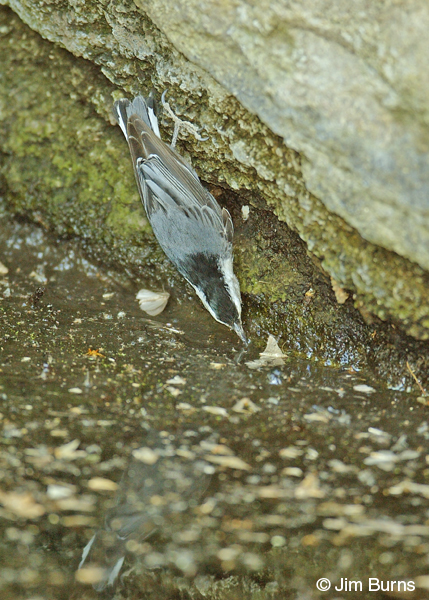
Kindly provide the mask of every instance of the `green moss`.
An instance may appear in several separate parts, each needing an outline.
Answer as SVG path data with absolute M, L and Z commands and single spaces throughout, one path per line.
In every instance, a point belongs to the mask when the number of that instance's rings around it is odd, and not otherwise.
M 113 87 L 92 64 L 81 60 L 77 66 L 73 57 L 64 51 L 40 40 L 7 11 L 2 8 L 0 20 L 4 33 L 0 39 L 1 53 L 3 57 L 0 102 L 5 109 L 0 122 L 3 157 L 1 171 L 7 183 L 9 199 L 13 198 L 15 210 L 35 216 L 42 221 L 46 221 L 59 232 L 92 237 L 99 231 L 105 230 L 125 240 L 143 232 L 151 234 L 139 200 L 126 145 L 119 130 L 100 119 L 91 103 L 84 99 L 96 95 L 99 107 L 103 97 L 107 111 L 111 108 Z M 15 102 L 9 103 L 12 91 Z

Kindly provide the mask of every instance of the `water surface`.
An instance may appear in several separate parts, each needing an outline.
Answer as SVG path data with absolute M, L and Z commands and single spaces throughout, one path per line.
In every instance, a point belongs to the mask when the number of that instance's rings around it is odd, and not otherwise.
M 281 364 L 247 365 L 260 356 L 255 339 L 245 354 L 237 337 L 212 319 L 191 292 L 184 299 L 173 296 L 163 314 L 149 319 L 140 309 L 135 298 L 138 287 L 88 262 L 73 242 L 51 238 L 38 227 L 3 217 L 0 224 L 0 261 L 9 270 L 0 279 L 1 381 L 0 511 L 2 532 L 0 547 L 0 597 L 26 599 L 96 598 L 106 572 L 125 554 L 116 586 L 108 586 L 105 597 L 126 598 L 350 598 L 351 594 L 340 589 L 351 580 L 362 581 L 364 591 L 370 577 L 385 582 L 412 580 L 419 589 L 415 598 L 424 598 L 429 584 L 429 499 L 428 408 L 423 398 L 390 390 L 361 373 L 324 367 L 288 353 Z M 340 591 L 318 592 L 315 582 L 327 577 Z M 84 548 L 98 530 L 96 539 L 81 570 L 77 571 Z M 392 597 L 373 590 L 371 599 Z

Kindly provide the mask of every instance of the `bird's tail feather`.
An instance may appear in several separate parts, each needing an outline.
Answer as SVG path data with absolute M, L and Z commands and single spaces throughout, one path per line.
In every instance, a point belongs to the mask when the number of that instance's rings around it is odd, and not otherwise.
M 118 576 L 125 559 L 125 545 L 123 540 L 118 536 L 114 536 L 115 539 L 112 545 L 112 539 L 106 539 L 106 532 L 100 531 L 95 534 L 84 548 L 81 561 L 78 567 L 79 570 L 87 566 L 95 566 L 100 568 L 99 580 L 93 582 L 93 587 L 97 592 L 101 592 L 108 587 L 115 587 Z
M 136 115 L 146 123 L 156 135 L 160 138 L 160 134 L 157 115 L 157 106 L 155 100 L 153 90 L 146 99 L 142 96 L 138 96 L 131 102 L 127 99 L 124 98 L 119 100 L 114 103 L 114 115 L 126 139 L 128 140 L 128 136 L 127 125 L 128 121 L 132 115 Z

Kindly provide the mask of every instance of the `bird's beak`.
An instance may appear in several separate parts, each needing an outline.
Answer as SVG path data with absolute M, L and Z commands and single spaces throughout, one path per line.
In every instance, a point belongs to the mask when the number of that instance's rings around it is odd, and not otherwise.
M 248 345 L 249 343 L 249 341 L 246 335 L 242 326 L 241 322 L 237 322 L 239 323 L 235 323 L 233 328 L 234 330 L 243 342 L 244 344 Z

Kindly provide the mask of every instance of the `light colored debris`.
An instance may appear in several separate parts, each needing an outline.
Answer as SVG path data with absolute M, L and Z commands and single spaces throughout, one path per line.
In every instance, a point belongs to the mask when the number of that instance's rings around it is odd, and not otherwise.
M 180 449 L 180 448 L 176 450 L 176 455 L 186 459 L 191 460 L 195 459 L 196 455 L 195 453 L 189 450 L 185 449 Z
M 24 451 L 25 457 L 25 461 L 30 464 L 34 465 L 37 469 L 42 469 L 52 462 L 53 462 L 53 458 L 48 448 L 44 446 L 41 446 L 37 448 L 26 448 Z
M 288 520 L 284 516 L 276 514 L 268 514 L 266 515 L 258 515 L 257 520 L 258 524 L 262 526 L 272 527 L 273 526 L 287 527 Z
M 314 473 L 309 473 L 296 488 L 294 494 L 296 499 L 319 498 L 324 498 L 326 494 L 319 486 L 319 479 Z
M 304 295 L 304 299 L 306 303 L 307 303 L 311 302 L 312 298 L 316 295 L 316 293 L 314 289 L 310 287 L 305 293 Z
M 223 548 L 218 551 L 217 556 L 221 561 L 229 561 L 233 560 L 239 555 L 240 551 L 240 549 L 236 547 L 225 547 L 227 548 Z
M 234 456 L 206 455 L 204 459 L 214 464 L 224 467 L 239 470 L 244 470 L 246 471 L 251 470 L 251 466 L 241 459 Z
M 137 293 L 136 298 L 138 301 L 141 309 L 151 316 L 155 316 L 161 313 L 165 308 L 169 300 L 170 294 L 166 292 L 155 292 L 146 289 L 142 289 Z
M 243 531 L 238 531 L 237 534 L 239 540 L 245 543 L 258 543 L 262 544 L 266 543 L 269 539 L 269 535 L 263 532 Z
M 319 454 L 319 452 L 313 448 L 308 448 L 306 451 L 306 459 L 311 460 L 315 460 L 318 458 Z
M 243 205 L 241 208 L 242 217 L 243 221 L 247 221 L 249 217 L 250 212 L 250 208 L 249 205 Z
M 417 588 L 425 589 L 429 590 L 429 575 L 420 575 L 422 576 L 418 576 L 414 577 L 414 581 Z
M 265 401 L 270 404 L 277 405 L 279 404 L 279 398 L 274 397 L 270 397 Z
M 353 389 L 358 392 L 368 393 L 372 393 L 376 391 L 375 389 L 367 385 L 363 384 L 358 384 L 354 386 L 353 385 Z
M 29 276 L 29 277 L 33 278 L 36 282 L 45 284 L 46 282 L 47 284 L 47 279 L 42 270 L 41 268 L 41 272 L 32 271 Z
M 258 497 L 266 499 L 275 499 L 287 497 L 290 497 L 290 492 L 283 488 L 278 485 L 272 485 L 262 486 L 256 489 Z
M 58 510 L 64 511 L 87 512 L 91 512 L 95 510 L 95 499 L 88 499 L 83 497 L 79 498 L 73 496 L 73 497 L 61 499 L 56 502 L 56 506 Z
M 211 369 L 216 370 L 220 370 L 226 367 L 227 365 L 224 363 L 211 362 L 209 366 L 210 366 Z
M 79 415 L 88 413 L 88 411 L 79 406 L 74 406 L 70 408 L 70 413 Z
M 303 417 L 306 421 L 311 422 L 319 422 L 328 423 L 330 420 L 330 416 L 328 413 L 324 412 L 313 412 L 315 413 L 310 413 L 303 415 Z
M 185 402 L 181 402 L 177 404 L 176 409 L 186 411 L 191 411 L 196 409 L 190 404 Z
M 401 453 L 397 454 L 389 450 L 380 450 L 382 451 L 371 452 L 369 456 L 364 459 L 364 464 L 370 466 L 374 465 L 387 472 L 392 470 L 395 463 L 407 460 L 412 460 L 420 456 L 420 452 L 413 450 L 405 450 Z
M 338 304 L 344 304 L 350 295 L 345 291 L 335 279 L 331 278 L 331 285 L 334 292 Z
M 183 378 L 178 375 L 177 375 L 172 378 L 166 381 L 166 384 L 173 385 L 185 385 L 186 383 L 186 379 Z
M 227 446 L 223 444 L 215 444 L 210 448 L 210 452 L 213 454 L 217 455 L 234 456 L 234 452 Z
M 218 444 L 204 440 L 202 440 L 200 444 L 202 449 L 208 451 L 213 454 L 218 454 L 230 456 L 234 456 L 234 452 L 230 448 L 223 444 Z
M 81 394 L 83 393 L 82 389 L 77 387 L 72 387 L 74 388 L 69 388 L 68 391 L 70 393 L 77 394 Z
M 321 516 L 331 516 L 335 517 L 344 516 L 355 517 L 364 514 L 365 510 L 364 506 L 359 504 L 342 504 L 335 502 L 331 501 L 327 501 L 320 504 L 317 508 L 317 514 Z
M 407 439 L 407 435 L 403 434 L 402 433 L 391 448 L 391 450 L 396 452 L 401 451 L 407 448 L 408 446 Z M 416 432 L 420 433 L 419 431 Z
M 347 465 L 338 459 L 332 459 L 328 461 L 328 464 L 332 470 L 333 471 L 340 474 L 354 473 L 358 471 L 358 467 L 351 465 Z
M 417 458 L 420 456 L 421 452 L 416 450 L 409 449 L 403 451 L 398 454 L 398 459 L 401 460 L 412 460 Z
M 47 487 L 47 497 L 53 500 L 58 500 L 68 498 L 73 495 L 77 491 L 75 486 L 60 484 L 49 484 Z
M 85 584 L 92 585 L 96 584 L 100 582 L 104 579 L 105 575 L 105 570 L 101 567 L 89 565 L 80 569 L 75 572 L 75 580 L 80 583 Z
M 246 362 L 246 365 L 250 368 L 255 369 L 266 366 L 271 366 L 269 367 L 284 365 L 284 359 L 286 355 L 282 352 L 275 338 L 270 334 L 268 337 L 267 345 L 264 351 L 260 354 L 260 358 L 256 360 L 252 361 Z
M 303 455 L 304 451 L 303 449 L 295 447 L 296 446 L 290 446 L 285 448 L 284 448 L 279 451 L 279 456 L 284 459 L 287 458 L 292 459 L 297 458 Z
M 53 437 L 60 437 L 64 438 L 68 436 L 69 434 L 70 433 L 66 430 L 64 429 L 54 429 L 50 431 L 50 435 Z
M 323 520 L 323 526 L 325 529 L 339 531 L 345 529 L 348 524 L 347 520 L 343 518 L 328 518 Z
M 371 535 L 375 533 L 384 533 L 395 536 L 401 536 L 405 534 L 405 529 L 403 525 L 391 519 L 369 519 L 359 523 L 349 523 L 344 527 L 343 531 L 347 536 L 356 537 L 363 537 Z
M 286 476 L 295 477 L 302 477 L 303 473 L 302 469 L 298 467 L 287 467 L 283 469 L 282 468 L 281 474 Z
M 111 480 L 106 478 L 100 477 L 94 477 L 88 481 L 88 488 L 94 491 L 116 491 L 118 488 L 118 484 Z
M 0 275 L 2 276 L 6 275 L 9 271 L 9 270 L 1 261 L 0 264 Z
M 429 485 L 425 484 L 416 483 L 408 480 L 405 480 L 389 488 L 388 491 L 391 495 L 401 495 L 405 493 L 413 494 L 417 494 L 429 499 Z
M 165 388 L 173 397 L 177 397 L 181 394 L 183 393 L 181 389 L 180 391 L 179 389 L 172 386 L 166 386 L 166 388 Z
M 307 547 L 318 547 L 321 541 L 319 535 L 311 534 L 306 534 L 308 535 L 304 535 L 301 539 L 301 542 L 302 546 Z
M 132 452 L 133 457 L 142 462 L 149 465 L 153 465 L 157 462 L 159 458 L 159 454 L 150 448 L 148 447 L 142 447 L 137 449 Z
M 390 444 L 392 437 L 390 434 L 384 431 L 374 427 L 369 427 L 368 432 L 370 435 L 377 443 L 386 445 L 390 445 Z
M 4 492 L 0 489 L 0 502 L 5 508 L 16 516 L 30 519 L 34 519 L 40 517 L 45 513 L 45 509 L 41 504 L 37 503 L 32 494 L 28 493 Z
M 425 525 L 415 524 L 417 525 L 405 525 L 404 528 L 404 534 L 408 536 L 429 536 L 429 526 Z
M 203 406 L 202 410 L 214 415 L 219 416 L 227 417 L 228 413 L 225 408 L 221 407 L 211 406 Z
M 376 484 L 376 479 L 373 473 L 370 469 L 364 469 L 357 472 L 357 479 L 362 483 L 370 487 Z
M 240 562 L 249 570 L 257 572 L 262 570 L 264 567 L 264 561 L 262 557 L 257 554 L 252 552 L 245 552 L 240 555 Z
M 397 460 L 397 456 L 393 452 L 385 450 L 387 451 L 372 452 L 369 457 L 364 459 L 364 464 L 370 466 L 374 465 L 383 470 L 387 472 L 392 471 Z
M 80 440 L 76 439 L 68 443 L 58 447 L 54 451 L 54 455 L 56 459 L 61 460 L 66 460 L 70 461 L 87 456 L 86 452 L 82 450 L 77 450 L 80 444 Z
M 276 535 L 271 538 L 271 543 L 273 547 L 283 547 L 286 543 L 286 539 L 284 536 L 278 535 Z
M 240 413 L 254 413 L 258 412 L 262 409 L 258 406 L 248 398 L 243 398 L 237 402 L 232 408 L 233 411 Z
M 377 437 L 386 437 L 391 438 L 391 435 L 388 433 L 378 428 L 373 427 L 369 427 L 368 430 L 369 433 Z

